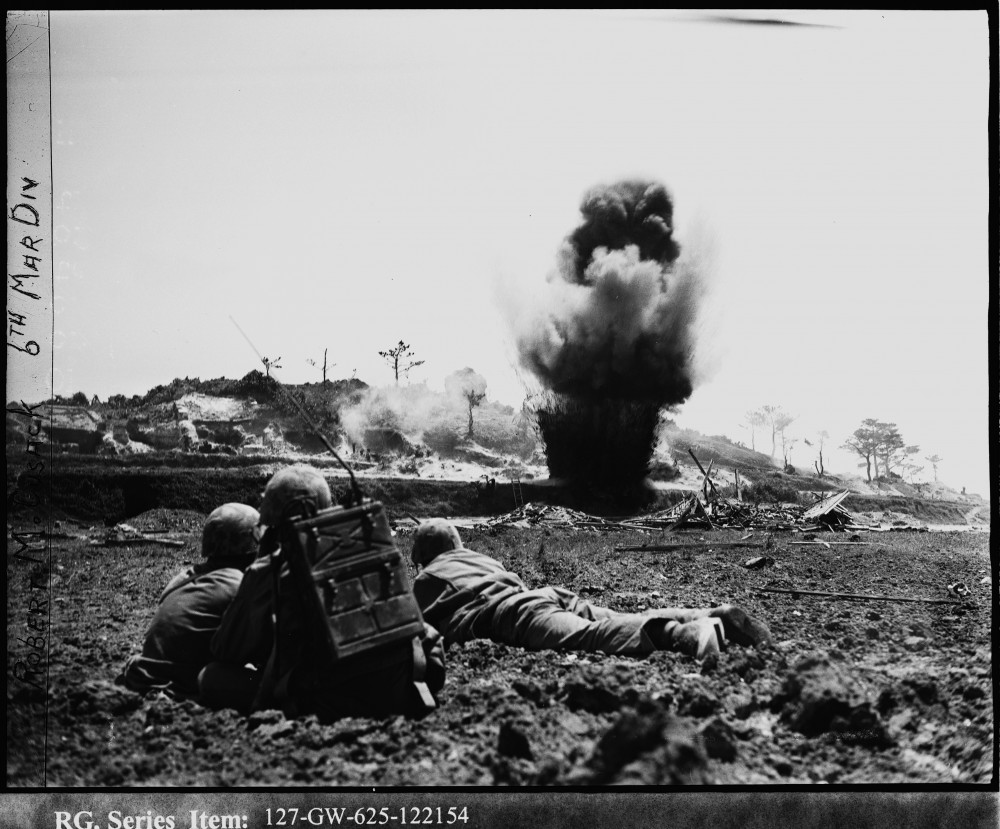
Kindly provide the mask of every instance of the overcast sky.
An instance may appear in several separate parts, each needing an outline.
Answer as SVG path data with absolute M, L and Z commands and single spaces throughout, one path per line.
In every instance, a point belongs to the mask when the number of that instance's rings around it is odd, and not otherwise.
M 264 356 L 282 358 L 278 378 L 288 383 L 321 379 L 309 362 L 328 350 L 332 378 L 356 376 L 376 386 L 393 380 L 378 352 L 403 339 L 423 363 L 408 378 L 442 390 L 445 375 L 468 365 L 488 379 L 487 397 L 519 406 L 525 396 L 504 296 L 533 297 L 553 269 L 561 241 L 578 224 L 581 199 L 591 186 L 636 177 L 664 183 L 674 198 L 676 240 L 701 258 L 708 293 L 701 308 L 695 390 L 677 416 L 682 425 L 750 442 L 741 424 L 747 410 L 771 402 L 796 415 L 795 435 L 841 443 L 867 416 L 896 423 L 907 442 L 944 458 L 939 474 L 952 485 L 988 493 L 988 21 L 986 12 L 741 12 L 388 11 L 52 12 L 51 49 L 56 242 L 56 393 L 136 394 L 177 377 L 240 377 L 260 362 L 228 318 L 235 318 Z M 811 452 L 799 443 L 792 461 L 811 467 Z

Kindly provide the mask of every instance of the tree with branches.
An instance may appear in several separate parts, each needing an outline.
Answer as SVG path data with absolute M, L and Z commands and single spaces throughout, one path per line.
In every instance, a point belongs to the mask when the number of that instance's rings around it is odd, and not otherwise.
M 907 458 L 919 452 L 919 446 L 906 444 L 895 423 L 880 423 L 881 429 L 879 451 L 882 461 L 883 475 L 887 480 L 893 475 L 892 468 L 902 466 Z
M 919 447 L 906 444 L 895 423 L 886 422 L 873 418 L 867 418 L 845 443 L 843 447 L 857 453 L 864 461 L 858 465 L 866 469 L 868 481 L 872 482 L 874 469 L 874 480 L 889 479 L 892 474 L 893 467 L 899 467 L 910 457 L 920 451 Z
M 846 440 L 842 447 L 853 452 L 863 459 L 859 466 L 866 468 L 867 482 L 872 483 L 872 469 L 874 464 L 875 477 L 878 478 L 878 450 L 880 443 L 881 424 L 877 419 L 868 418 L 863 420 L 861 426 L 852 433 L 851 437 Z
M 409 345 L 401 340 L 393 348 L 378 352 L 379 356 L 386 360 L 393 370 L 395 381 L 397 385 L 401 374 L 405 376 L 412 369 L 424 364 L 425 360 L 415 360 L 411 359 L 414 355 Z
M 761 425 L 769 425 L 771 430 L 771 458 L 775 457 L 777 449 L 779 436 L 784 440 L 784 431 L 796 418 L 788 414 L 782 407 L 768 404 L 751 413 L 759 416 Z M 787 466 L 787 456 L 785 460 Z
M 468 408 L 468 424 L 466 437 L 470 440 L 474 438 L 474 409 L 482 404 L 486 396 L 487 381 L 471 368 L 467 367 L 453 373 L 445 378 L 445 388 L 450 395 L 463 399 Z
M 266 357 L 262 357 L 262 362 L 265 367 L 265 376 L 269 378 L 271 369 L 278 369 L 282 368 L 280 365 L 280 357 L 273 359 Z

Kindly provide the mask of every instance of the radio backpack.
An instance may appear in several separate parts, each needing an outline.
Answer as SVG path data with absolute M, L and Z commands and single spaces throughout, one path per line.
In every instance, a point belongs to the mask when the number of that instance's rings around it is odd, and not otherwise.
M 439 689 L 443 683 L 443 648 L 438 635 L 424 623 L 413 593 L 406 565 L 392 537 L 383 506 L 379 502 L 367 501 L 352 507 L 333 507 L 308 515 L 299 503 L 278 529 L 279 544 L 272 555 L 275 642 L 255 709 L 280 706 L 288 716 L 315 714 L 323 722 L 346 716 L 421 716 L 436 707 L 431 688 Z

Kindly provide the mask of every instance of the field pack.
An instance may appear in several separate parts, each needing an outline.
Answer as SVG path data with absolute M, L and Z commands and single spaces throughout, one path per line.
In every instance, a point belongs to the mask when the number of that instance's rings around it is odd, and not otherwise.
M 436 707 L 426 680 L 428 640 L 404 560 L 394 542 L 382 504 L 368 500 L 355 507 L 335 507 L 285 521 L 280 529 L 280 547 L 271 563 L 274 578 L 275 642 L 272 654 L 273 700 L 290 716 L 316 714 L 322 721 L 347 716 L 421 715 Z

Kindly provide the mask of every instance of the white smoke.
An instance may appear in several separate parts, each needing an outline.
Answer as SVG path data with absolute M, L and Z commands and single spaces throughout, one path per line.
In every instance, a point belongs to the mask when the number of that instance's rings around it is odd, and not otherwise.
M 533 307 L 516 312 L 516 338 L 524 366 L 552 391 L 584 399 L 607 397 L 655 400 L 667 405 L 682 402 L 692 391 L 688 372 L 694 347 L 694 322 L 702 285 L 699 271 L 685 255 L 670 266 L 640 258 L 638 246 L 629 245 L 619 250 L 596 248 L 580 282 L 573 281 L 571 253 L 560 255 L 559 268 L 548 277 L 541 291 L 531 297 Z

